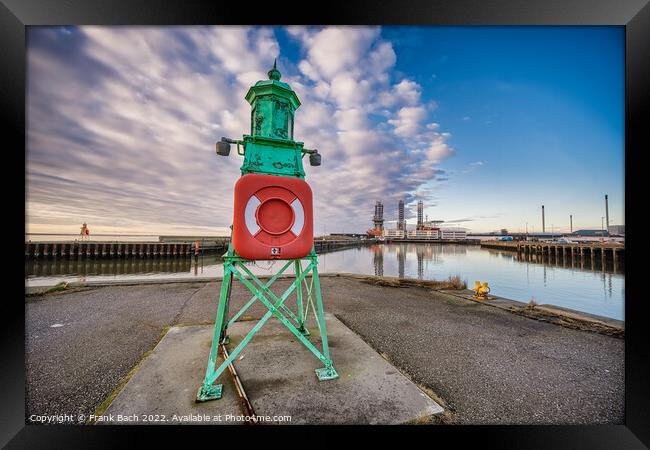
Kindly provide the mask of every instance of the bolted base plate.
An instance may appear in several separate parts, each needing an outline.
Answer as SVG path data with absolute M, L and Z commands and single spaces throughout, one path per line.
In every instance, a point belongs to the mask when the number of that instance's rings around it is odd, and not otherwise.
M 325 381 L 335 379 L 339 377 L 339 376 L 335 369 L 331 366 L 330 367 L 326 367 L 315 369 L 315 371 L 320 382 L 321 381 Z
M 221 384 L 211 386 L 207 387 L 203 384 L 199 390 L 198 390 L 195 402 L 202 402 L 219 399 L 221 398 L 223 385 Z

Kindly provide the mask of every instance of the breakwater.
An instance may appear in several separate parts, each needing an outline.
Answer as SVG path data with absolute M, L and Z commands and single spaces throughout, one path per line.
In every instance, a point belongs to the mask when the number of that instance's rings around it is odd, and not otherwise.
M 31 259 L 67 258 L 71 259 L 82 258 L 108 258 L 163 257 L 179 257 L 193 255 L 193 247 L 191 243 L 166 243 L 144 242 L 81 242 L 25 242 L 25 258 Z
M 515 251 L 505 251 L 482 248 L 478 245 L 420 244 L 393 244 L 353 245 L 346 243 L 347 248 L 320 249 L 318 270 L 322 273 L 350 273 L 431 280 L 442 280 L 458 275 L 471 286 L 475 280 L 488 281 L 492 290 L 491 294 L 527 303 L 534 297 L 538 304 L 547 303 L 623 320 L 624 315 L 624 272 L 601 267 L 598 260 L 593 271 L 588 261 L 583 265 L 577 260 L 572 264 L 570 258 L 556 263 L 553 258 L 521 254 L 521 259 Z M 166 280 L 178 278 L 217 278 L 223 276 L 223 251 L 197 257 L 165 258 L 83 258 L 76 259 L 56 258 L 25 260 L 26 286 L 52 286 L 62 281 L 75 282 L 142 280 Z M 272 261 L 249 264 L 250 270 L 257 275 L 268 274 Z
M 583 263 L 588 263 L 592 268 L 597 264 L 603 268 L 610 264 L 616 269 L 620 269 L 623 266 L 625 258 L 625 246 L 619 243 L 599 242 L 577 243 L 566 243 L 530 241 L 481 241 L 481 247 L 495 249 L 512 251 L 523 257 L 530 256 L 534 256 L 538 258 L 545 258 L 556 261 L 560 260 L 573 261 L 577 260 Z
M 481 242 L 475 239 L 425 239 L 403 238 L 392 238 L 388 237 L 390 238 L 385 238 L 383 242 L 389 244 L 395 243 L 396 244 L 404 243 L 406 244 L 410 243 L 429 244 L 447 244 L 470 245 L 479 245 Z
M 190 241 L 176 241 L 172 240 L 165 242 L 105 242 L 99 241 L 47 242 L 25 242 L 25 259 L 49 259 L 53 258 L 68 259 L 103 258 L 164 258 L 187 257 L 195 254 L 194 240 Z M 351 240 L 314 240 L 314 246 L 317 253 L 322 253 L 330 251 L 375 243 L 375 240 Z M 229 238 L 219 240 L 199 241 L 198 254 L 225 252 L 229 244 Z

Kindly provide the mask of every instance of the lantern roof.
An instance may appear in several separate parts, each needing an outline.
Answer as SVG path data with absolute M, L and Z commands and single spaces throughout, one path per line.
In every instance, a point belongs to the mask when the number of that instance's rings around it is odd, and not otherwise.
M 269 78 L 268 80 L 259 80 L 254 86 L 250 87 L 245 97 L 245 98 L 252 106 L 258 96 L 269 95 L 275 95 L 287 99 L 292 105 L 294 110 L 298 108 L 301 104 L 296 94 L 287 83 L 281 82 L 281 74 L 277 67 L 277 59 L 274 62 L 273 68 L 267 73 Z

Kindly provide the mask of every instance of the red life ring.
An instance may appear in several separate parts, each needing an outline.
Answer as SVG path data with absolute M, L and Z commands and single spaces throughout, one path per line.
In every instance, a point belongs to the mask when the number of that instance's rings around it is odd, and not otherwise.
M 251 260 L 290 259 L 303 257 L 310 253 L 313 246 L 312 192 L 308 184 L 302 179 L 289 177 L 257 174 L 248 174 L 241 177 L 235 185 L 235 199 L 233 225 L 233 246 L 238 255 Z

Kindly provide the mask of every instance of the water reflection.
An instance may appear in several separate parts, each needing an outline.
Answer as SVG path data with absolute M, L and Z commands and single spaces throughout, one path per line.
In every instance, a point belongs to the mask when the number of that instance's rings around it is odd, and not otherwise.
M 398 274 L 399 278 L 404 278 L 404 270 L 406 253 L 404 248 L 403 246 L 399 246 L 397 247 L 396 248 L 396 252 L 398 263 Z
M 417 262 L 417 278 L 421 280 L 426 278 L 426 274 L 430 264 L 441 263 L 441 254 L 466 254 L 466 246 L 458 245 L 431 245 L 423 244 L 401 243 L 403 244 L 379 245 L 374 245 L 368 248 L 373 252 L 373 262 L 374 272 L 376 276 L 384 276 L 384 252 L 395 253 L 397 264 L 397 276 L 403 278 L 407 276 L 406 271 L 406 265 L 407 255 L 411 254 L 415 254 Z
M 619 319 L 623 319 L 624 275 L 607 260 L 603 266 L 601 258 L 575 259 L 552 255 L 531 255 L 484 249 L 475 245 L 433 244 L 399 244 L 395 243 L 358 247 L 319 255 L 319 269 L 321 273 L 348 272 L 372 275 L 440 280 L 457 275 L 472 285 L 475 280 L 488 281 L 494 295 L 527 302 L 534 298 L 539 304 L 548 303 Z M 198 258 L 158 259 L 123 259 L 39 260 L 26 262 L 27 285 L 51 285 L 61 281 L 88 281 L 185 278 L 194 276 L 219 277 L 223 275 L 223 260 L 218 255 L 206 255 Z M 280 267 L 274 262 L 257 262 L 248 266 L 255 274 L 271 274 Z
M 383 268 L 384 264 L 383 258 L 385 246 L 381 245 L 372 245 L 370 248 L 373 253 L 373 260 L 374 272 L 375 276 L 384 276 Z
M 28 278 L 50 277 L 59 275 L 72 276 L 80 276 L 79 281 L 83 281 L 88 276 L 113 276 L 145 274 L 188 273 L 193 271 L 196 276 L 202 273 L 205 265 L 222 264 L 222 257 L 216 256 L 203 256 L 196 259 L 192 257 L 172 258 L 161 258 L 97 259 L 89 258 L 73 259 L 61 258 L 50 260 L 26 260 L 25 272 Z

